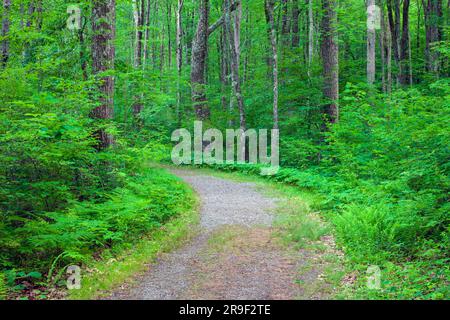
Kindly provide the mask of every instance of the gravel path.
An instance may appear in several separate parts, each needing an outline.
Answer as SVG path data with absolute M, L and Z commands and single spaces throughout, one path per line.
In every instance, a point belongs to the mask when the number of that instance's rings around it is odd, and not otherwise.
M 154 264 L 150 266 L 149 271 L 139 279 L 135 287 L 122 289 L 112 295 L 111 299 L 155 300 L 175 299 L 259 299 L 283 299 L 292 298 L 296 295 L 294 283 L 296 270 L 299 257 L 289 257 L 271 242 L 272 211 L 277 207 L 276 200 L 267 197 L 258 192 L 254 184 L 237 182 L 218 178 L 187 170 L 176 170 L 172 172 L 182 178 L 194 188 L 201 198 L 201 233 L 191 243 L 175 252 L 164 255 Z M 228 239 L 220 250 L 211 250 L 211 238 L 225 234 Z

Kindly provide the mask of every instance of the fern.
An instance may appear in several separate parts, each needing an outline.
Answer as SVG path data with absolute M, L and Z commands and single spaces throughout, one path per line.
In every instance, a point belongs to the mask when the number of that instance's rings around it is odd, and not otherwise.
M 7 295 L 7 289 L 6 285 L 5 276 L 1 271 L 0 273 L 0 300 L 5 300 Z

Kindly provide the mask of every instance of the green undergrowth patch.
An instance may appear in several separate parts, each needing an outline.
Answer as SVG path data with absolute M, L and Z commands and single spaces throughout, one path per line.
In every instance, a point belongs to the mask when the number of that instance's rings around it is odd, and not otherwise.
M 113 290 L 124 283 L 131 284 L 135 282 L 135 276 L 148 268 L 148 264 L 152 262 L 159 254 L 172 251 L 191 239 L 196 235 L 199 220 L 198 209 L 198 200 L 193 191 L 189 191 L 178 215 L 168 221 L 161 227 L 154 230 L 132 245 L 121 246 L 117 254 L 110 250 L 104 252 L 100 261 L 91 260 L 84 268 L 85 272 L 82 277 L 82 285 L 80 290 L 71 290 L 69 296 L 70 299 L 92 299 L 107 295 Z
M 123 185 L 104 195 L 102 201 L 94 200 L 74 202 L 64 211 L 45 213 L 41 219 L 27 220 L 21 227 L 16 229 L 16 237 L 24 240 L 16 247 L 7 249 L 20 251 L 23 260 L 16 262 L 16 267 L 0 271 L 0 297 L 4 286 L 8 288 L 8 297 L 23 299 L 42 299 L 63 297 L 66 290 L 67 267 L 80 265 L 82 274 L 82 289 L 69 292 L 71 298 L 88 299 L 96 297 L 102 290 L 109 290 L 140 270 L 159 253 L 177 246 L 195 230 L 194 226 L 198 219 L 196 209 L 197 199 L 192 189 L 180 179 L 170 174 L 164 169 L 147 166 L 123 175 Z

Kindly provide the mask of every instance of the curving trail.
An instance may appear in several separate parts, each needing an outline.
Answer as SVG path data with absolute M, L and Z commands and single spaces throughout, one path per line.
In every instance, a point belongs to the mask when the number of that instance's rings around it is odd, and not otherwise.
M 319 272 L 312 271 L 302 275 L 303 280 L 299 278 L 299 269 L 308 256 L 304 251 L 293 250 L 282 247 L 274 239 L 272 233 L 273 212 L 277 207 L 277 200 L 265 196 L 259 192 L 254 184 L 237 182 L 209 176 L 191 170 L 176 170 L 172 172 L 194 187 L 201 199 L 201 230 L 198 236 L 186 246 L 174 252 L 161 256 L 155 263 L 150 265 L 147 273 L 137 279 L 137 285 L 130 287 L 124 287 L 110 295 L 110 299 L 154 300 L 179 299 L 196 300 L 194 299 L 260 300 L 305 298 L 304 289 L 295 282 L 314 281 L 317 277 Z

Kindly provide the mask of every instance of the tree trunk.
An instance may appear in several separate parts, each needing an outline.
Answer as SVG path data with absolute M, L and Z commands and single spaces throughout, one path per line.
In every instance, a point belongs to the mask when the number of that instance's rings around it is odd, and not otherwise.
M 338 57 L 337 26 L 337 15 L 336 11 L 337 7 L 337 0 L 322 0 L 323 17 L 322 18 L 322 37 L 321 50 L 323 62 L 323 70 L 324 84 L 323 91 L 325 98 L 329 101 L 326 106 L 324 111 L 330 123 L 336 123 L 339 119 L 339 109 L 338 105 L 339 99 L 339 62 Z
M 143 59 L 143 68 L 146 68 L 147 62 L 149 55 L 149 46 L 150 26 L 150 20 L 151 4 L 150 0 L 147 1 L 147 6 L 144 25 L 145 25 L 144 40 Z
M 403 13 L 402 34 L 400 48 L 400 84 L 405 85 L 410 84 L 409 77 L 409 66 L 408 68 L 409 60 L 409 42 L 410 44 L 409 35 L 410 35 L 409 30 L 409 16 L 410 0 L 403 0 Z
M 242 7 L 241 2 L 238 2 L 236 8 L 237 9 L 232 12 L 231 11 L 231 3 L 229 3 L 229 1 L 225 0 L 225 3 L 228 3 L 225 8 L 229 11 L 229 13 L 233 15 L 233 25 L 234 41 L 234 45 L 237 56 L 237 63 L 238 67 L 240 66 L 240 62 L 241 50 L 240 46 L 241 44 L 241 31 L 242 11 Z
M 1 46 L 1 59 L 0 57 L 2 67 L 5 68 L 9 59 L 9 41 L 8 36 L 9 38 L 10 22 L 10 11 L 11 1 L 9 0 L 3 0 L 3 12 L 2 27 L 2 31 L 1 33 L 4 38 L 2 41 Z
M 375 82 L 376 72 L 376 30 L 373 24 L 375 17 L 376 12 L 374 12 L 375 4 L 375 0 L 367 0 L 367 11 L 368 15 L 367 17 L 368 21 L 367 36 L 367 80 L 368 84 L 372 86 Z
M 172 4 L 169 2 L 167 2 L 167 24 L 168 44 L 168 64 L 169 70 L 172 66 L 172 36 L 171 32 L 172 20 Z
M 229 51 L 227 48 L 228 41 L 227 39 L 226 32 L 223 28 L 221 31 L 220 40 L 220 70 L 221 92 L 221 102 L 223 110 L 227 110 L 227 103 L 226 88 L 228 87 L 229 65 Z
M 308 39 L 308 76 L 311 77 L 311 70 L 314 53 L 314 29 L 313 0 L 309 0 L 308 7 L 308 20 L 309 24 Z
M 391 51 L 392 47 L 391 46 L 390 31 L 387 25 L 386 21 L 384 4 L 384 0 L 380 0 L 381 16 L 381 30 L 380 43 L 382 62 L 382 71 L 383 93 L 390 93 L 392 85 L 392 70 L 391 65 L 392 63 L 391 58 L 392 54 Z
M 209 0 L 200 0 L 199 9 L 199 17 L 196 34 L 193 41 L 192 48 L 191 74 L 192 100 L 197 119 L 201 121 L 208 120 L 210 117 L 210 111 L 206 97 L 206 82 L 205 73 L 208 44 L 209 8 Z
M 178 5 L 176 15 L 176 23 L 177 27 L 176 34 L 176 45 L 177 67 L 177 114 L 178 124 L 181 125 L 181 86 L 180 86 L 182 70 L 183 60 L 183 56 L 182 37 L 183 33 L 182 24 L 182 12 L 183 8 L 184 0 L 178 0 Z
M 82 27 L 79 31 L 79 35 L 80 53 L 80 60 L 83 79 L 85 81 L 89 80 L 88 79 L 88 75 L 87 66 L 88 60 L 86 56 L 86 47 L 84 35 L 85 24 L 83 23 Z
M 282 38 L 282 42 L 283 48 L 287 48 L 289 45 L 290 25 L 290 23 L 288 13 L 288 0 L 282 0 L 282 26 L 281 30 Z
M 279 84 L 278 75 L 278 56 L 276 35 L 276 31 L 274 21 L 274 0 L 265 0 L 266 10 L 267 15 L 269 24 L 270 35 L 270 39 L 272 50 L 272 56 L 271 63 L 272 61 L 273 79 L 273 125 L 274 129 L 279 129 L 279 113 L 278 106 L 279 92 L 278 88 Z
M 426 34 L 426 47 L 425 51 L 427 71 L 431 72 L 438 76 L 439 73 L 439 53 L 432 50 L 432 44 L 442 40 L 442 32 L 441 21 L 443 17 L 442 0 L 422 0 L 424 9 L 425 24 Z
M 387 0 L 388 15 L 388 19 L 390 28 L 391 40 L 392 50 L 395 62 L 397 67 L 397 74 L 396 78 L 397 80 L 397 84 L 399 83 L 401 71 L 400 56 L 400 14 L 400 0 Z
M 299 25 L 299 18 L 300 14 L 299 5 L 299 0 L 293 0 L 292 17 L 292 47 L 295 48 L 299 47 L 300 42 Z
M 245 108 L 241 88 L 239 73 L 239 39 L 236 39 L 236 35 L 240 35 L 240 30 L 233 30 L 231 19 L 231 7 L 230 0 L 225 0 L 225 15 L 224 19 L 225 21 L 224 25 L 229 44 L 230 54 L 232 86 L 234 95 L 235 95 L 239 111 L 240 119 L 240 128 L 246 131 L 246 125 Z M 240 28 L 240 17 L 239 11 L 240 3 L 238 6 L 234 23 L 235 28 Z
M 29 4 L 27 16 L 26 27 L 27 31 L 32 25 L 32 18 L 35 11 L 34 1 L 31 1 Z M 23 53 L 23 63 L 26 64 L 32 59 L 32 49 L 30 44 L 27 40 L 27 43 L 25 43 L 25 47 Z
M 92 29 L 93 33 L 92 44 L 92 68 L 93 74 L 97 76 L 99 92 L 100 105 L 93 110 L 91 117 L 99 119 L 112 119 L 114 107 L 114 76 L 101 74 L 114 69 L 115 51 L 114 43 L 115 35 L 115 0 L 97 0 L 93 2 L 92 17 Z M 99 145 L 99 149 L 103 149 L 111 146 L 114 142 L 113 136 L 108 133 L 102 128 L 98 133 Z
M 145 5 L 145 0 L 138 0 L 140 1 L 133 0 L 136 33 L 135 58 L 135 62 L 134 65 L 136 70 L 140 70 L 142 68 L 143 44 L 143 40 L 144 34 L 143 30 L 145 19 L 145 14 L 146 10 Z M 133 113 L 137 118 L 142 111 L 143 107 L 142 98 L 142 94 L 136 93 L 134 97 L 133 107 Z M 135 85 L 136 90 L 138 90 L 139 85 Z

